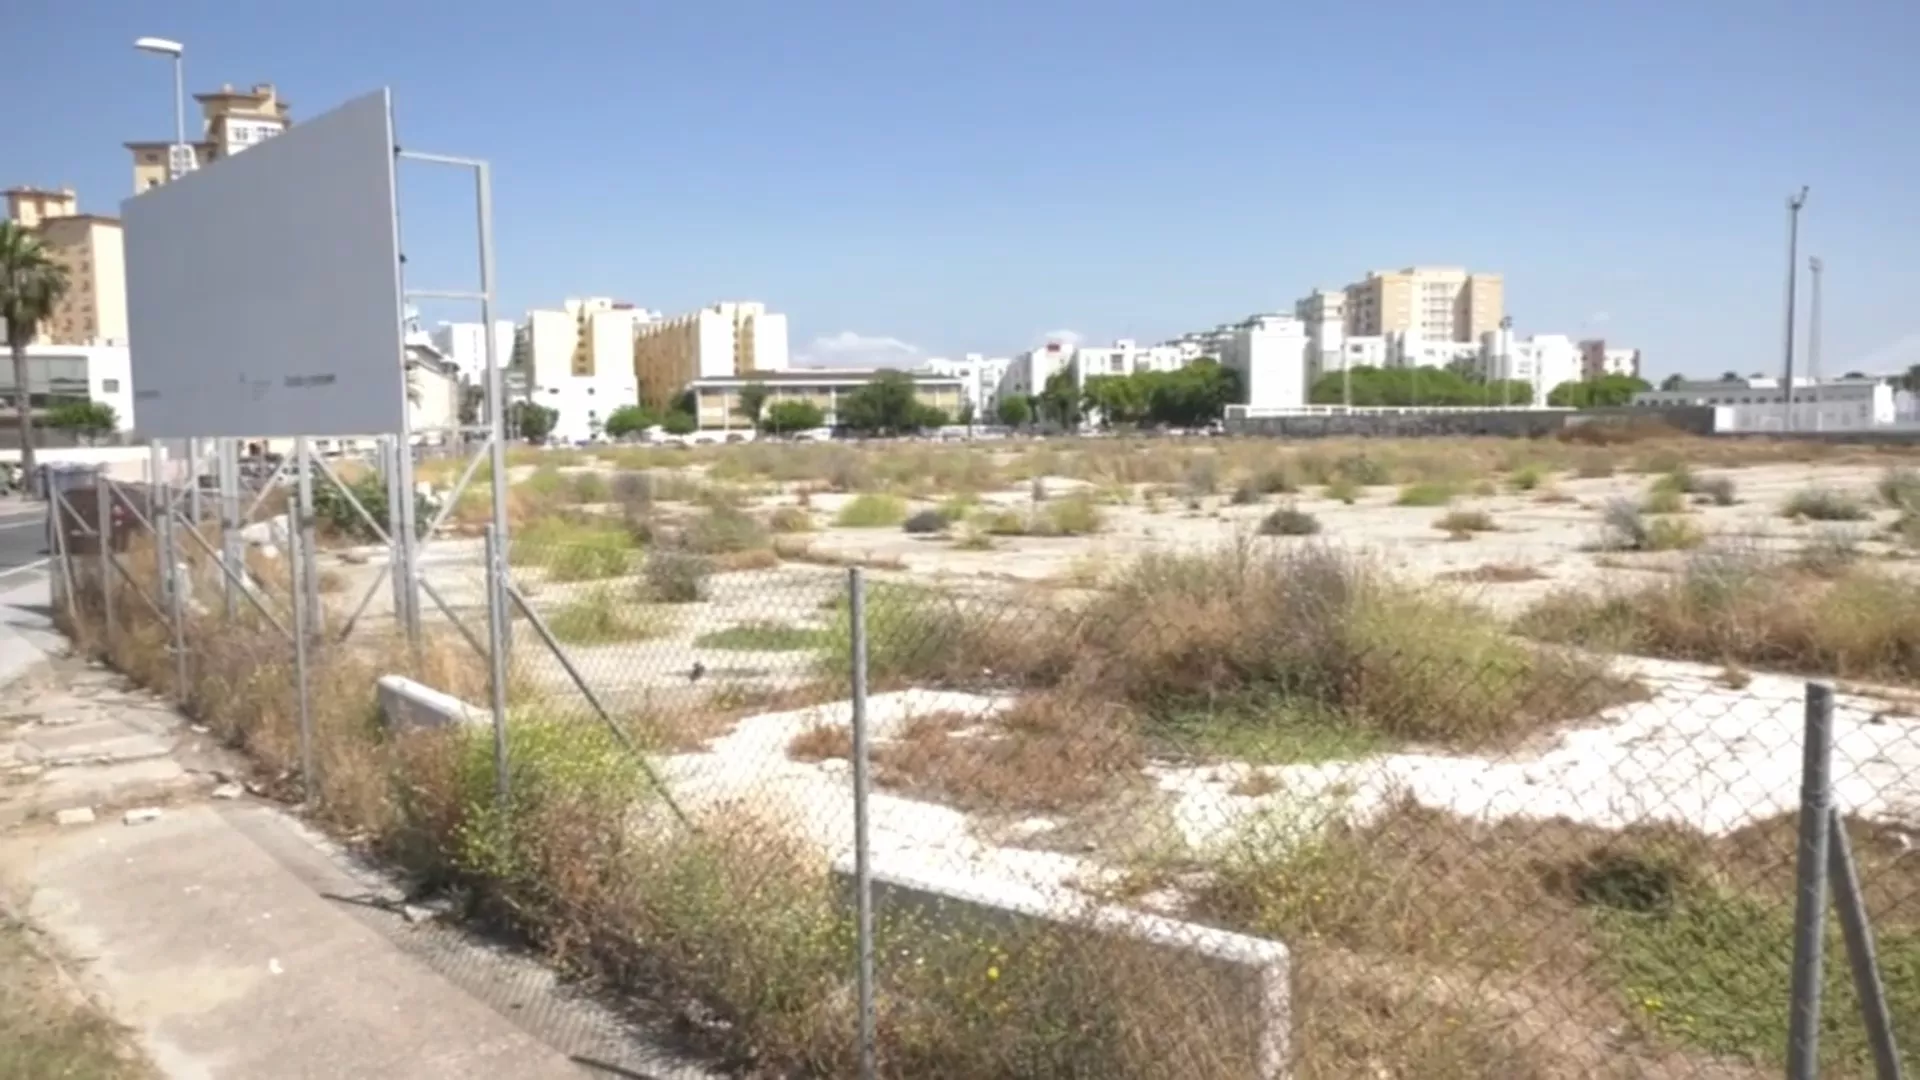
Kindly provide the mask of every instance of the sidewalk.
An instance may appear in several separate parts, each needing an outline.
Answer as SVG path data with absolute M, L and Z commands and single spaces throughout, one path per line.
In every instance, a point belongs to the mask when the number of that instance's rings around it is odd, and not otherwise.
M 163 1074 L 183 1080 L 252 1080 L 256 1078 L 483 1078 L 701 1077 L 712 1075 L 662 1052 L 604 1009 L 566 994 L 546 967 L 437 923 L 430 911 L 407 905 L 395 885 L 276 807 L 249 799 L 224 773 L 238 768 L 167 706 L 85 661 L 41 654 L 26 673 L 0 686 L 0 905 L 38 927 L 76 966 L 81 985 L 125 1025 Z M 49 641 L 29 610 L 0 608 L 0 655 Z

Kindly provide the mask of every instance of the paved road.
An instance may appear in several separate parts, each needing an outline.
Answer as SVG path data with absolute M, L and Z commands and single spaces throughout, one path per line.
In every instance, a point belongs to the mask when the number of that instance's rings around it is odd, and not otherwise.
M 31 574 L 32 568 L 46 560 L 45 508 L 39 504 L 8 499 L 0 501 L 0 586 L 11 584 Z

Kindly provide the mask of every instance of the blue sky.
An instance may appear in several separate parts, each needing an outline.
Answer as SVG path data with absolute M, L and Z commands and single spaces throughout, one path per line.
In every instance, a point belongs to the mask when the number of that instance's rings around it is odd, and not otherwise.
M 1920 362 L 1920 63 L 1920 8 L 1904 0 L 1375 3 L 1369 6 L 1250 3 L 724 3 L 223 4 L 77 0 L 11 12 L 1 88 L 33 118 L 9 125 L 0 184 L 75 185 L 89 210 L 110 213 L 132 184 L 123 140 L 170 135 L 170 72 L 129 43 L 147 33 L 187 43 L 189 90 L 273 80 L 303 118 L 381 84 L 393 87 L 401 144 L 494 162 L 500 289 L 508 316 L 573 295 L 611 295 L 673 313 L 721 298 L 761 299 L 790 315 L 794 352 L 839 363 L 1026 348 L 1050 331 L 1154 340 L 1258 311 L 1283 310 L 1314 285 L 1339 285 L 1373 268 L 1436 262 L 1503 271 L 1518 331 L 1599 335 L 1646 350 L 1651 373 L 1776 370 L 1780 361 L 1786 193 L 1810 183 L 1802 249 L 1826 260 L 1824 367 L 1894 369 Z M 412 285 L 451 288 L 470 285 L 470 185 L 459 175 L 407 166 L 401 202 Z

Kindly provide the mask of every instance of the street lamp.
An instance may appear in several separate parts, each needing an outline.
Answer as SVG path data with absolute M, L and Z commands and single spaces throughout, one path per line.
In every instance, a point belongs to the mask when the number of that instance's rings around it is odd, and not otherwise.
M 1510 315 L 1503 316 L 1499 323 L 1500 333 L 1498 339 L 1500 354 L 1499 372 L 1503 390 L 1503 407 L 1510 407 L 1512 376 L 1510 362 L 1510 338 L 1513 321 Z
M 1798 193 L 1788 196 L 1789 232 L 1788 273 L 1786 294 L 1784 388 L 1785 413 L 1782 427 L 1790 432 L 1794 427 L 1794 333 L 1798 260 L 1797 249 L 1797 233 L 1799 213 L 1807 201 L 1809 189 L 1804 184 Z
M 140 51 L 171 57 L 173 61 L 175 138 L 169 154 L 169 179 L 177 179 L 194 168 L 193 151 L 186 143 L 185 122 L 183 56 L 185 47 L 179 42 L 157 37 L 141 37 L 133 45 Z
M 1821 349 L 1821 291 L 1823 263 L 1819 257 L 1813 256 L 1808 259 L 1810 275 L 1810 299 L 1808 365 L 1809 375 L 1812 385 L 1810 389 L 1814 420 L 1814 430 L 1818 431 L 1823 429 L 1820 407 L 1821 397 L 1820 353 Z

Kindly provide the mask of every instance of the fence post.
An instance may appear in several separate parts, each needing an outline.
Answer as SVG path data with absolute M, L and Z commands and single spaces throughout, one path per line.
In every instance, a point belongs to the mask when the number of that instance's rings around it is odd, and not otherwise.
M 236 593 L 236 573 L 245 570 L 242 543 L 238 532 L 243 527 L 236 439 L 222 438 L 217 441 L 218 462 L 217 471 L 220 492 L 221 544 L 222 558 L 229 572 L 222 574 L 224 615 L 231 622 L 237 614 Z
M 98 554 L 96 561 L 96 570 L 99 576 L 104 611 L 105 645 L 106 659 L 112 661 L 116 626 L 116 613 L 114 595 L 117 582 L 111 563 L 113 556 L 113 495 L 110 480 L 103 469 L 95 475 Z
M 869 808 L 870 788 L 869 735 L 867 711 L 867 627 L 865 617 L 865 585 L 862 567 L 851 567 L 848 576 L 851 668 L 851 725 L 854 795 L 854 842 L 858 969 L 857 973 L 860 1076 L 864 1080 L 874 1080 L 877 1065 L 873 921 Z
M 296 442 L 297 462 L 302 474 L 297 486 L 298 494 L 288 521 L 287 536 L 300 749 L 303 801 L 310 805 L 314 803 L 317 790 L 315 771 L 309 671 L 309 638 L 310 626 L 307 548 L 310 538 L 307 533 L 311 519 L 308 448 L 307 440 L 303 437 Z
M 161 584 L 167 604 L 174 659 L 175 698 L 184 705 L 189 698 L 187 646 L 184 621 L 184 594 L 190 578 L 184 579 L 179 570 L 180 554 L 175 545 L 177 523 L 175 517 L 174 496 L 169 486 L 162 486 L 161 516 L 155 521 L 160 533 L 158 541 L 163 569 Z
M 1824 917 L 1831 827 L 1831 734 L 1833 711 L 1833 687 L 1824 683 L 1806 683 L 1804 754 L 1796 877 L 1797 896 L 1795 914 L 1787 1066 L 1788 1080 L 1813 1080 L 1817 1076 Z
M 492 711 L 496 797 L 500 809 L 504 812 L 508 806 L 511 792 L 507 732 L 507 680 L 506 630 L 509 619 L 505 594 L 505 565 L 501 556 L 499 530 L 490 522 L 485 531 L 485 583 L 488 613 L 488 656 L 490 676 L 490 702 Z
M 1875 946 L 1848 835 L 1839 809 L 1830 810 L 1829 872 L 1834 886 L 1836 906 L 1863 1023 L 1875 1061 L 1875 1074 L 1878 1080 L 1900 1080 L 1901 1066 L 1884 985 L 1879 970 Z

